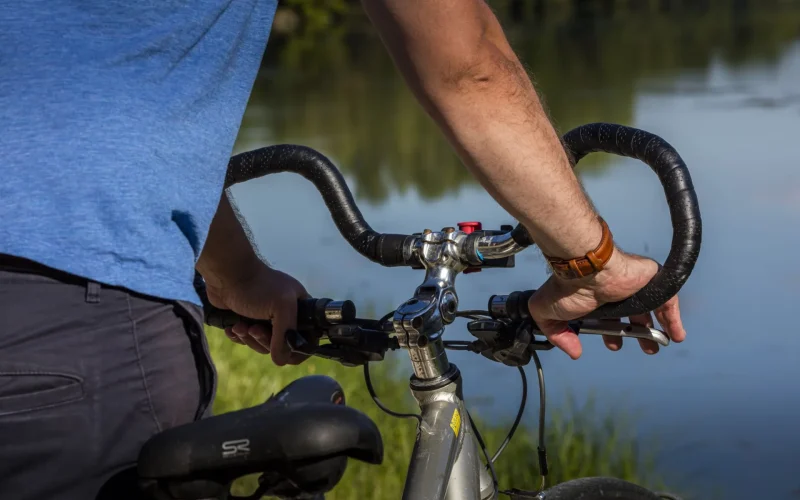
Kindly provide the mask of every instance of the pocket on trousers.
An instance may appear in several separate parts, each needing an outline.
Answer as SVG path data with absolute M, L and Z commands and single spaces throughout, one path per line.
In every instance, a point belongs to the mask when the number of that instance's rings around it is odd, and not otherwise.
M 84 398 L 84 388 L 83 379 L 77 375 L 58 371 L 46 370 L 27 365 L 0 363 L 0 417 L 4 416 L 30 412 L 78 401 Z

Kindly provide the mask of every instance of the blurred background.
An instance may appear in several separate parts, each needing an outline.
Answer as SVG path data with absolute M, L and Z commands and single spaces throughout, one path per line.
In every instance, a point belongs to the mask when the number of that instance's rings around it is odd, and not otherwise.
M 602 121 L 638 127 L 660 135 L 678 149 L 693 176 L 704 221 L 703 245 L 697 267 L 680 296 L 688 339 L 647 357 L 632 343 L 615 353 L 605 350 L 599 337 L 584 337 L 584 355 L 576 362 L 553 350 L 542 355 L 549 400 L 548 439 L 554 481 L 595 474 L 613 475 L 698 498 L 786 500 L 800 498 L 800 390 L 800 335 L 789 314 L 800 300 L 800 171 L 797 159 L 800 124 L 800 2 L 761 0 L 495 0 L 492 4 L 521 60 L 528 66 L 557 129 L 562 133 L 580 124 Z M 265 57 L 236 144 L 236 153 L 278 143 L 298 143 L 321 150 L 343 171 L 368 222 L 378 231 L 410 233 L 478 219 L 487 229 L 514 222 L 472 178 L 406 88 L 357 3 L 345 0 L 284 0 L 277 16 Z M 275 266 L 297 277 L 313 295 L 355 300 L 360 314 L 379 317 L 410 297 L 422 278 L 421 271 L 379 268 L 353 251 L 339 235 L 313 185 L 287 173 L 237 186 L 231 191 L 262 253 Z M 331 498 L 399 498 L 414 437 L 413 423 L 382 416 L 367 395 L 360 371 L 317 360 L 284 370 L 213 331 L 208 333 L 221 376 L 217 412 L 257 404 L 291 380 L 307 373 L 330 373 L 344 384 L 349 402 L 374 416 L 383 433 L 388 452 L 382 467 L 353 464 Z M 664 261 L 672 239 L 668 211 L 659 182 L 647 166 L 634 160 L 597 154 L 584 159 L 577 169 L 588 194 L 609 223 L 621 248 Z M 468 353 L 454 353 L 450 359 L 462 368 L 467 404 L 495 449 L 516 413 L 521 387 L 516 371 Z M 517 257 L 517 267 L 461 276 L 457 282 L 462 308 L 484 308 L 489 295 L 538 287 L 546 278 L 546 265 L 534 249 Z M 532 387 L 523 427 L 497 464 L 503 487 L 534 487 L 538 480 L 534 442 L 537 406 L 534 368 L 526 368 Z M 398 352 L 375 375 L 378 391 L 390 406 L 407 406 L 410 368 L 406 352 Z M 464 322 L 449 327 L 446 338 L 467 339 Z

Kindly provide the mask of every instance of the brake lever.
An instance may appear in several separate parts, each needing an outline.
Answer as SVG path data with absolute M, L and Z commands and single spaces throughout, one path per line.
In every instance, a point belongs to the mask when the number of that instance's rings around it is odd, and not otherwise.
M 324 331 L 318 338 L 327 337 L 331 343 L 320 345 L 312 341 L 303 333 L 296 331 L 287 331 L 286 340 L 291 352 L 309 356 L 315 356 L 336 361 L 345 366 L 359 366 L 371 361 L 382 361 L 387 350 L 399 349 L 397 339 L 390 337 L 386 331 L 368 328 L 379 324 L 373 320 L 355 320 L 354 324 L 342 325 L 336 325 Z
M 345 366 L 350 367 L 361 366 L 370 361 L 381 361 L 385 358 L 382 353 L 370 353 L 356 350 L 350 347 L 333 344 L 326 344 L 318 347 L 315 351 L 313 355 L 319 357 L 335 361 Z
M 286 332 L 285 340 L 289 347 L 291 352 L 294 353 L 310 356 L 315 354 L 319 347 L 320 346 L 309 340 L 307 336 L 295 330 L 290 330 Z
M 473 320 L 468 326 L 470 333 L 484 343 L 485 356 L 496 361 L 504 362 L 513 349 L 515 341 L 529 342 L 527 351 L 548 351 L 554 347 L 550 340 L 536 338 L 544 336 L 537 326 L 529 323 L 532 335 L 526 339 L 515 339 L 516 334 L 502 340 L 501 329 L 511 328 L 516 322 L 505 324 L 499 320 Z M 634 338 L 649 340 L 666 347 L 670 344 L 669 337 L 661 330 L 640 325 L 614 320 L 585 319 L 585 320 L 570 321 L 569 325 L 576 334 L 597 335 L 608 335 L 613 337 Z M 520 352 L 513 356 L 515 362 L 521 361 Z M 499 340 L 503 347 L 497 345 Z
M 649 340 L 657 343 L 663 346 L 669 346 L 670 340 L 666 333 L 658 329 L 652 328 L 637 324 L 627 323 L 617 320 L 607 320 L 587 319 L 579 321 L 570 322 L 570 326 L 578 335 L 582 334 L 605 335 L 626 338 L 635 338 Z
M 286 341 L 292 353 L 308 356 L 315 356 L 336 361 L 346 366 L 354 366 L 358 364 L 357 354 L 350 349 L 346 349 L 346 346 L 339 346 L 331 344 L 318 345 L 308 340 L 302 333 L 295 331 L 288 331 L 286 337 Z

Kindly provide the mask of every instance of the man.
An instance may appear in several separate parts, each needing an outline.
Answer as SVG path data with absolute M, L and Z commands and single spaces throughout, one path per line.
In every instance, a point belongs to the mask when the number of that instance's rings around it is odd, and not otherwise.
M 295 362 L 284 341 L 284 331 L 295 326 L 296 300 L 308 294 L 299 282 L 264 263 L 254 251 L 221 188 L 226 165 L 265 46 L 276 6 L 274 0 L 123 1 L 37 0 L 30 2 L 0 2 L 0 108 L 3 114 L 0 142 L 0 255 L 0 497 L 20 499 L 93 499 L 109 477 L 133 464 L 141 444 L 158 431 L 207 415 L 215 385 L 192 278 L 195 267 L 205 278 L 212 303 L 249 317 L 273 319 L 273 332 L 240 324 L 227 332 L 231 339 L 270 356 L 277 366 Z M 606 233 L 585 196 L 523 67 L 510 48 L 495 17 L 482 0 L 363 0 L 363 5 L 408 84 L 471 171 L 498 202 L 527 227 L 546 256 L 556 259 L 580 258 L 596 248 Z M 551 277 L 529 303 L 533 315 L 550 340 L 574 359 L 581 355 L 581 344 L 564 321 L 583 315 L 603 303 L 631 296 L 657 272 L 655 262 L 614 249 L 603 270 L 575 280 Z M 674 342 L 685 338 L 675 297 L 655 314 Z M 621 347 L 620 339 L 604 340 L 613 351 Z M 646 352 L 655 352 L 655 345 L 641 343 Z

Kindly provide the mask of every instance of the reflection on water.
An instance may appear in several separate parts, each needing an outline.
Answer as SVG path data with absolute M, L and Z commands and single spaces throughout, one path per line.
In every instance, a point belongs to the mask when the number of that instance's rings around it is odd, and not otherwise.
M 385 200 L 391 190 L 402 192 L 412 187 L 425 199 L 433 199 L 474 181 L 465 168 L 461 165 L 432 121 L 424 114 L 392 66 L 391 60 L 371 32 L 357 35 L 334 31 L 312 40 L 300 38 L 284 43 L 270 43 L 264 69 L 254 90 L 236 150 L 252 149 L 270 142 L 296 142 L 315 147 L 332 156 L 346 173 L 353 177 L 358 195 L 371 201 Z M 787 42 L 797 35 L 800 11 L 786 8 L 778 12 L 753 9 L 741 12 L 726 6 L 699 12 L 678 11 L 674 16 L 659 15 L 651 11 L 627 12 L 608 18 L 584 18 L 570 11 L 559 11 L 541 21 L 509 25 L 509 38 L 525 64 L 530 68 L 556 126 L 563 132 L 584 123 L 599 121 L 629 124 L 633 118 L 635 101 L 639 87 L 662 92 L 686 91 L 675 87 L 680 79 L 703 74 L 716 60 L 733 69 L 749 63 L 774 64 Z M 600 155 L 586 158 L 578 168 L 583 173 L 602 169 L 608 160 Z M 731 92 L 735 89 L 707 89 L 701 84 L 695 91 Z
M 689 340 L 648 358 L 629 345 L 619 353 L 606 352 L 597 338 L 584 339 L 585 356 L 576 363 L 553 351 L 544 357 L 549 396 L 557 405 L 569 392 L 580 400 L 590 394 L 640 415 L 640 430 L 662 441 L 662 466 L 675 483 L 729 499 L 762 498 L 789 500 L 800 485 L 795 469 L 800 460 L 800 436 L 797 432 L 800 337 L 788 316 L 800 298 L 800 272 L 780 263 L 796 261 L 795 249 L 800 246 L 800 172 L 797 168 L 797 132 L 800 125 L 800 8 L 785 3 L 696 1 L 690 10 L 662 12 L 662 6 L 679 2 L 640 2 L 652 7 L 633 11 L 602 10 L 587 17 L 574 1 L 559 9 L 547 7 L 544 19 L 531 13 L 544 2 L 496 2 L 501 13 L 517 9 L 518 24 L 507 21 L 510 38 L 533 76 L 560 131 L 591 121 L 618 122 L 656 132 L 678 148 L 692 172 L 704 219 L 704 243 L 699 263 L 681 295 Z M 406 89 L 380 44 L 369 34 L 342 30 L 319 38 L 272 41 L 236 146 L 236 152 L 282 142 L 303 143 L 327 153 L 344 171 L 368 221 L 381 232 L 411 232 L 453 225 L 460 220 L 482 220 L 487 228 L 512 221 L 472 179 Z M 312 186 L 301 177 L 282 175 L 237 186 L 233 192 L 261 250 L 274 264 L 298 277 L 314 295 L 354 299 L 362 310 L 371 305 L 379 314 L 409 297 L 422 276 L 416 271 L 377 268 L 343 243 Z M 651 171 L 638 162 L 595 154 L 579 166 L 586 189 L 625 249 L 663 260 L 669 250 L 668 213 L 660 187 Z M 470 406 L 512 417 L 519 396 L 507 368 L 457 354 L 451 357 L 464 368 L 465 390 Z M 458 278 L 462 307 L 484 307 L 488 295 L 539 286 L 546 276 L 540 255 L 530 252 L 519 257 L 516 270 L 492 270 Z M 448 330 L 449 338 L 464 338 L 460 327 Z M 532 404 L 527 417 L 532 423 L 536 409 Z

